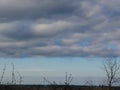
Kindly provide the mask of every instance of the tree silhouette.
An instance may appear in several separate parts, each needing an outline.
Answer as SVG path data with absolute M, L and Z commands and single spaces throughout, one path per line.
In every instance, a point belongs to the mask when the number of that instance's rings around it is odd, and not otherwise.
M 113 58 L 107 58 L 103 64 L 105 73 L 106 73 L 107 80 L 105 81 L 107 81 L 108 89 L 108 90 L 112 90 L 111 89 L 113 85 L 114 84 L 118 82 L 119 82 L 120 79 L 118 75 L 120 70 L 120 66 L 116 58 L 112 57 Z

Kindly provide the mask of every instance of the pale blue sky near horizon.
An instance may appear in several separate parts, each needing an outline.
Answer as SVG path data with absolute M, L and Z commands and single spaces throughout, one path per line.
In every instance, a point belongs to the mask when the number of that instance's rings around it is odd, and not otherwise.
M 66 58 L 68 57 L 64 58 L 7 58 L 9 59 L 5 58 L 1 58 L 0 60 L 1 64 L 0 63 L 1 71 L 5 63 L 7 67 L 5 68 L 9 71 L 12 70 L 12 66 L 11 63 L 14 63 L 15 67 L 15 70 L 18 71 L 19 71 L 26 75 L 31 76 L 37 75 L 37 76 L 41 75 L 40 76 L 44 74 L 47 76 L 64 76 L 65 72 L 67 72 L 73 74 L 75 76 L 92 76 L 94 77 L 101 76 L 104 74 L 101 72 L 102 63 L 103 59 L 101 58 L 79 58 L 81 57 L 75 58 Z
M 48 58 L 43 57 L 41 58 L 0 58 L 0 72 L 2 72 L 5 63 L 6 65 L 6 69 L 4 77 L 5 77 L 3 81 L 5 80 L 8 81 L 5 79 L 10 78 L 7 80 L 11 80 L 12 72 L 12 67 L 11 63 L 14 63 L 15 68 L 15 74 L 16 78 L 18 78 L 18 74 L 16 72 L 19 72 L 24 79 L 23 82 L 25 84 L 40 84 L 40 82 L 42 82 L 43 77 L 47 78 L 48 80 L 53 81 L 51 80 L 58 82 L 64 82 L 65 74 L 67 71 L 68 75 L 71 74 L 75 78 L 73 84 L 79 84 L 81 82 L 85 83 L 85 81 L 91 79 L 96 82 L 95 80 L 101 81 L 99 80 L 102 80 L 98 78 L 104 77 L 106 76 L 104 71 L 103 68 L 103 63 L 105 59 L 106 58 L 87 58 L 75 57 L 69 58 L 71 57 L 58 58 L 60 57 L 54 58 L 56 57 Z
M 65 77 L 65 72 L 66 72 L 69 74 L 67 75 L 72 74 L 74 78 L 75 77 L 77 78 L 79 77 L 84 79 L 82 80 L 84 80 L 91 77 L 92 78 L 102 77 L 106 76 L 103 74 L 105 74 L 102 69 L 102 63 L 104 59 L 105 58 L 84 58 L 76 57 L 72 58 L 68 57 L 60 58 L 59 57 L 55 58 L 47 58 L 43 57 L 45 58 L 0 58 L 0 72 L 2 72 L 5 63 L 6 66 L 5 77 L 9 78 L 8 80 L 11 79 L 12 70 L 12 66 L 11 63 L 14 63 L 15 69 L 15 74 L 17 79 L 18 77 L 18 76 L 16 72 L 18 72 L 20 73 L 23 78 L 24 76 L 24 82 L 22 83 L 29 84 L 40 84 L 39 79 L 41 80 L 42 77 L 45 77 L 51 80 L 51 81 L 54 80 L 59 81 L 57 80 L 63 81 L 59 79 L 63 77 Z M 4 78 L 4 79 L 5 80 L 7 78 Z M 77 79 L 76 82 L 78 81 Z M 58 76 L 58 80 L 57 78 Z

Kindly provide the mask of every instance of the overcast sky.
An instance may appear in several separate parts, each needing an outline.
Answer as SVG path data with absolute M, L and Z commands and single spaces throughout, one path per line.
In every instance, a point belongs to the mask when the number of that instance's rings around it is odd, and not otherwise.
M 47 72 L 46 75 L 51 76 L 55 76 L 63 75 L 65 74 L 60 72 L 65 72 L 67 71 L 73 73 L 77 76 L 81 75 L 82 72 L 82 76 L 97 76 L 96 72 L 97 72 L 99 67 L 95 68 L 100 65 L 99 59 L 98 58 L 120 56 L 120 0 L 0 0 L 0 58 L 2 66 L 7 63 L 11 64 L 11 62 L 15 63 L 17 68 L 21 71 L 23 75 L 31 75 L 35 72 L 42 71 Z M 96 58 L 96 60 L 89 61 L 89 60 L 85 61 L 86 58 Z M 94 71 L 89 75 L 88 73 L 92 70 Z M 39 75 L 36 72 L 34 76 Z M 72 57 L 73 61 L 69 60 Z M 87 66 L 91 63 L 90 67 Z M 79 74 L 78 70 L 81 70 Z M 24 72 L 28 70 L 30 72 Z M 16 58 L 18 60 L 13 60 Z M 74 66 L 73 68 L 70 66 Z M 82 71 L 83 69 L 84 67 L 84 71 Z
M 120 54 L 120 45 L 119 47 L 120 41 L 119 37 L 120 35 L 120 29 L 119 31 L 120 25 L 120 1 L 118 0 L 64 0 L 0 0 L 0 57 L 89 57 L 93 56 L 97 57 L 110 56 L 119 56 Z

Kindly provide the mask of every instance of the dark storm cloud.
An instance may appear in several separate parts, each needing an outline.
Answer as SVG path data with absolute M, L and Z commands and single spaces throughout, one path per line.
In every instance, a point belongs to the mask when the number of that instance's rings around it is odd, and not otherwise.
M 120 34 L 120 25 L 119 27 L 120 21 L 120 1 L 118 0 L 105 0 L 1 0 L 0 3 L 0 57 L 34 57 L 38 56 L 49 57 L 90 57 L 92 56 L 97 57 L 116 56 L 120 56 L 120 45 L 119 47 L 120 42 L 119 38 Z
M 1 20 L 20 20 L 31 19 L 35 20 L 33 19 L 44 18 L 49 18 L 60 17 L 62 15 L 63 18 L 64 16 L 65 13 L 65 16 L 70 15 L 76 10 L 75 2 L 71 0 L 58 0 L 60 1 L 52 0 L 33 0 L 35 1 L 31 0 L 19 0 L 21 1 L 15 0 L 5 0 L 3 1 L 4 0 L 0 1 L 0 13 L 1 11 L 0 16 Z

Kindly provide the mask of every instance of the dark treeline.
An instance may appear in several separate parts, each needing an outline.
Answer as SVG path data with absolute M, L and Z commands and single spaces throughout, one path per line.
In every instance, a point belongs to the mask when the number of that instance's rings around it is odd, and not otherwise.
M 108 90 L 110 89 L 106 86 L 84 86 L 72 85 L 68 86 L 64 85 L 1 85 L 0 88 L 0 90 Z M 120 90 L 120 87 L 112 87 L 111 90 Z

